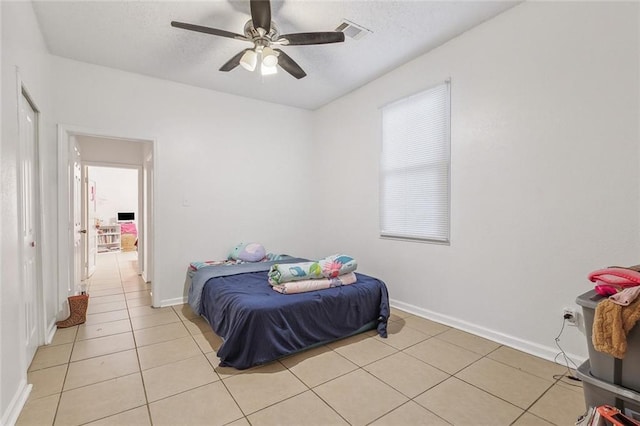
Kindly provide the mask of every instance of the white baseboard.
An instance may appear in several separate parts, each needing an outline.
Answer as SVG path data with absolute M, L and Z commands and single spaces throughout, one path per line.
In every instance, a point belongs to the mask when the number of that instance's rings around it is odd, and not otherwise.
M 522 339 L 518 337 L 509 335 L 493 330 L 449 316 L 441 314 L 409 304 L 395 300 L 390 299 L 391 306 L 412 314 L 447 325 L 493 341 L 501 344 L 556 363 L 558 351 L 556 347 L 542 345 Z M 160 301 L 160 307 L 172 306 L 187 303 L 186 297 L 177 297 L 179 298 L 167 299 Z M 580 364 L 587 360 L 583 356 L 567 353 L 568 357 Z
M 56 319 L 54 318 L 50 324 L 48 326 L 46 331 L 45 332 L 45 339 L 44 344 L 47 345 L 51 344 L 52 341 L 55 333 L 57 329 L 56 323 Z
M 161 300 L 159 308 L 160 307 L 174 306 L 175 305 L 183 304 L 187 303 L 187 298 L 185 297 L 179 297 L 177 298 Z
M 25 404 L 32 389 L 32 385 L 27 383 L 26 378 L 22 380 L 7 409 L 0 419 L 0 425 L 14 425 L 16 422 Z
M 444 324 L 496 342 L 541 358 L 554 362 L 558 353 L 558 349 L 554 347 L 541 345 L 533 342 L 527 341 L 515 336 L 512 336 L 452 317 L 421 308 L 402 302 L 396 300 L 390 299 L 391 306 L 418 316 Z M 575 354 L 567 353 L 568 357 L 577 362 L 578 366 L 587 359 Z

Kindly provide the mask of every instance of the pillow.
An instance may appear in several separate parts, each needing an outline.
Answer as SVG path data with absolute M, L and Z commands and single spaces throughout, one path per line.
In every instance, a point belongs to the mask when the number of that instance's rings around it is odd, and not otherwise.
M 266 253 L 265 249 L 261 244 L 257 243 L 241 243 L 234 247 L 229 255 L 229 259 L 240 260 L 250 262 L 257 262 L 261 260 L 265 257 Z

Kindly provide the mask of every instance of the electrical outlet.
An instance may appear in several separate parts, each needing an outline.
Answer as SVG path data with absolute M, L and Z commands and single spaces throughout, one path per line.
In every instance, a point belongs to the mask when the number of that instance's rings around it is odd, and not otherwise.
M 579 316 L 577 309 L 573 307 L 565 307 L 563 310 L 563 317 L 569 325 L 577 326 L 578 322 L 578 314 Z

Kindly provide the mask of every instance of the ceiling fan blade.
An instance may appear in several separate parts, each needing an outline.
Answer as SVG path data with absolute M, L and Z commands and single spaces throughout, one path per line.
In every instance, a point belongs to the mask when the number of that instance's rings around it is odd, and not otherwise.
M 269 34 L 271 27 L 271 13 L 270 0 L 250 0 L 251 15 L 254 28 L 262 28 L 265 30 L 265 34 Z
M 279 37 L 278 41 L 285 40 L 287 41 L 281 43 L 284 45 L 306 45 L 323 44 L 344 42 L 345 37 L 343 32 L 335 31 L 330 32 L 318 32 L 298 33 L 286 34 Z
M 245 52 L 252 49 L 247 48 L 243 50 L 234 56 L 228 61 L 219 69 L 220 71 L 227 72 L 232 70 L 236 68 L 240 63 L 240 61 Z
M 305 71 L 290 57 L 280 49 L 275 49 L 273 50 L 279 53 L 278 60 L 278 65 L 287 72 L 293 76 L 297 79 L 300 79 L 306 76 Z
M 173 21 L 172 20 L 171 26 L 188 30 L 193 31 L 214 35 L 247 41 L 248 39 L 243 35 L 223 30 L 203 26 Z

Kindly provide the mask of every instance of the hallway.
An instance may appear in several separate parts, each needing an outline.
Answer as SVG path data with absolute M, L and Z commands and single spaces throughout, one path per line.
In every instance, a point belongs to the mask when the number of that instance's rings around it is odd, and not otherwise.
M 101 253 L 97 258 L 96 271 L 88 281 L 89 304 L 86 323 L 78 326 L 57 330 L 51 345 L 39 347 L 29 369 L 28 382 L 34 385 L 29 399 L 22 412 L 17 424 L 80 424 L 137 407 L 144 407 L 113 421 L 123 424 L 149 424 L 146 402 L 140 371 L 139 352 L 136 348 L 136 340 L 147 345 L 163 339 L 160 335 L 149 336 L 145 330 L 149 327 L 181 320 L 172 308 L 156 309 L 151 308 L 151 284 L 145 284 L 137 273 L 137 252 Z

